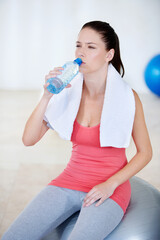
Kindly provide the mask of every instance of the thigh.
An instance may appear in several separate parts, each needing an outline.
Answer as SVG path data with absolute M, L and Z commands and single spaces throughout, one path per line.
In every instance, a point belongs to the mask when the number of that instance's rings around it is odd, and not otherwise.
M 89 240 L 102 240 L 112 232 L 120 222 L 122 220 L 124 213 L 122 209 L 116 202 L 109 198 L 102 203 L 102 204 L 97 207 L 95 207 L 95 205 L 97 201 L 91 205 L 87 207 L 82 207 L 79 216 L 75 225 L 70 235 L 69 240 L 75 240 L 73 239 L 80 240 L 86 239 Z
M 50 231 L 55 228 L 64 221 L 78 209 L 78 205 L 76 203 L 76 193 L 72 190 L 58 187 L 54 186 L 47 186 L 33 199 L 18 217 L 13 223 L 5 234 L 2 238 L 2 240 L 26 240 L 30 239 L 37 240 L 42 238 L 46 234 Z

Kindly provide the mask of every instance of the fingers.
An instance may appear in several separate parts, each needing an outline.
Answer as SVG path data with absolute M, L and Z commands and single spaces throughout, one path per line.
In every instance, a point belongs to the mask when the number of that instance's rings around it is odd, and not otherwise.
M 84 204 L 83 205 L 84 207 L 87 206 L 91 205 L 93 203 L 102 197 L 102 194 L 100 192 L 96 192 L 94 193 L 89 197 L 85 199 L 84 200 Z
M 46 83 L 42 86 L 46 89 L 49 85 L 50 83 L 48 83 L 50 82 Z
M 105 196 L 101 196 L 100 194 L 98 195 L 90 200 L 90 201 L 87 202 L 89 203 L 84 203 L 83 206 L 84 207 L 90 206 L 92 204 L 96 201 L 99 200 L 95 205 L 96 207 L 100 205 L 104 202 L 105 199 L 106 201 L 107 197 Z
M 94 187 L 93 187 L 87 194 L 85 197 L 84 201 L 94 193 L 98 190 Z
M 103 198 L 103 197 L 98 201 L 99 202 L 95 204 L 96 207 L 102 204 L 106 198 Z
M 64 68 L 63 67 L 56 67 L 53 69 L 53 72 L 54 70 L 63 70 Z M 52 70 L 51 70 L 52 71 Z
M 49 74 L 45 76 L 45 83 L 47 83 L 47 80 L 51 78 L 53 78 L 57 76 L 56 74 Z
M 68 88 L 72 87 L 71 86 L 71 84 L 69 84 L 65 87 Z
M 84 199 L 84 202 L 88 202 L 98 194 L 100 193 L 98 192 L 99 193 L 95 192 L 91 193 L 89 192 Z
M 65 68 L 61 67 L 55 67 L 54 69 L 50 71 L 48 75 L 45 76 L 45 84 L 43 86 L 46 91 L 46 89 L 50 84 L 48 81 L 47 83 L 48 79 L 53 78 L 54 78 L 58 75 L 62 74 L 62 70 Z M 64 88 L 70 88 L 71 86 L 71 84 L 69 84 Z
M 55 68 L 49 72 L 49 74 L 45 76 L 45 83 L 46 83 L 48 79 L 56 77 L 58 75 L 62 74 L 62 72 L 61 71 L 65 68 L 59 67 L 57 67 Z
M 55 68 L 48 73 L 51 74 L 61 74 L 62 72 L 61 71 L 65 68 L 59 67 L 57 67 Z

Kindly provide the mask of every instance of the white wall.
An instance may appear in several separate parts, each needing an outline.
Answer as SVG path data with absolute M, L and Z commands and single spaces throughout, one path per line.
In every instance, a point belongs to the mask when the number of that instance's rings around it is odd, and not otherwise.
M 93 20 L 100 20 L 109 22 L 118 34 L 120 41 L 122 59 L 124 63 L 126 72 L 126 80 L 133 88 L 139 92 L 149 92 L 146 86 L 143 78 L 143 74 L 146 64 L 152 57 L 160 52 L 160 29 L 159 25 L 160 21 L 160 0 L 82 0 L 80 1 L 74 0 L 0 0 L 0 89 L 41 89 L 44 81 L 44 77 L 53 67 L 62 65 L 66 61 L 74 59 L 75 42 L 78 32 L 84 23 Z

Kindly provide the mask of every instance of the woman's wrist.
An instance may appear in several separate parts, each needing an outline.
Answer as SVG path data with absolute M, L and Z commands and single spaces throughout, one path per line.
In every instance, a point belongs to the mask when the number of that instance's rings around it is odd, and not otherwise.
M 114 178 L 114 176 L 111 177 L 106 181 L 109 185 L 109 183 L 116 189 L 119 185 L 118 181 Z
M 42 96 L 42 99 L 49 102 L 53 95 L 54 94 L 50 95 L 46 95 L 45 92 Z

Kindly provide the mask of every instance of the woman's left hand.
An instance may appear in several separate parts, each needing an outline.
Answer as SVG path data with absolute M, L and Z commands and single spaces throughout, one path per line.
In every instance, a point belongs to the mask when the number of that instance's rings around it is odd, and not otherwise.
M 84 199 L 84 202 L 83 207 L 91 205 L 93 203 L 99 199 L 100 199 L 95 206 L 98 206 L 104 202 L 104 200 L 105 200 L 111 196 L 116 188 L 117 187 L 115 183 L 109 180 L 107 180 L 107 181 L 97 185 L 92 188 L 87 194 Z

